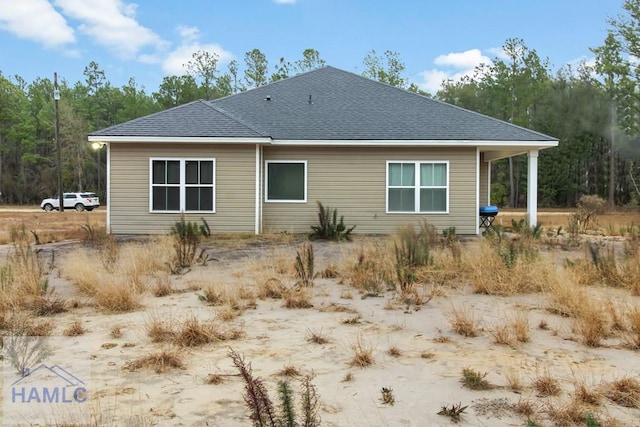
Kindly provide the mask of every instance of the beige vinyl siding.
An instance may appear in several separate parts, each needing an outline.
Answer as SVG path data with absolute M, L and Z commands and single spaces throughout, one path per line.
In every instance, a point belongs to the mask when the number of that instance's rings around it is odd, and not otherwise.
M 263 214 L 263 231 L 268 232 L 280 231 L 299 232 L 309 232 L 310 226 L 317 223 L 317 208 L 316 201 L 320 201 L 326 206 L 337 208 L 339 215 L 344 215 L 346 226 L 356 225 L 355 233 L 385 234 L 394 232 L 399 226 L 409 223 L 417 223 L 425 218 L 440 230 L 454 226 L 458 234 L 477 234 L 476 223 L 476 148 L 384 148 L 362 147 L 275 147 L 265 146 L 263 153 L 264 160 L 307 160 L 307 203 L 264 203 Z M 386 214 L 386 167 L 389 160 L 398 161 L 449 161 L 449 214 Z
M 489 163 L 484 161 L 484 153 L 480 153 L 480 165 L 479 198 L 480 206 L 490 205 L 489 191 Z
M 213 233 L 234 232 L 255 232 L 255 145 L 220 145 L 190 144 L 180 145 L 111 143 L 110 148 L 110 231 L 115 234 L 161 234 L 169 232 L 172 225 L 181 218 L 179 213 L 149 213 L 149 176 L 150 158 L 215 158 L 215 213 L 191 213 L 186 215 L 187 220 L 200 223 L 202 218 L 206 219 Z

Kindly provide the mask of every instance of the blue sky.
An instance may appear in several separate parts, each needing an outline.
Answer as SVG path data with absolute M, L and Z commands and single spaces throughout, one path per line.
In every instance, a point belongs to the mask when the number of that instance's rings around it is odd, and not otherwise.
M 475 66 L 501 55 L 500 48 L 507 38 L 522 38 L 530 49 L 535 49 L 542 58 L 548 58 L 554 71 L 565 65 L 594 60 L 588 48 L 601 45 L 610 27 L 606 20 L 623 13 L 621 0 L 237 0 L 0 0 L 0 70 L 5 77 L 22 76 L 28 83 L 38 77 L 52 78 L 55 71 L 70 84 L 84 80 L 83 71 L 90 61 L 97 62 L 113 86 L 123 86 L 132 77 L 150 93 L 157 90 L 164 76 L 183 74 L 183 67 L 194 51 L 205 50 L 217 53 L 220 57 L 219 67 L 224 72 L 229 60 L 236 59 L 242 65 L 245 52 L 257 48 L 266 54 L 272 71 L 281 56 L 290 62 L 300 59 L 305 48 L 315 48 L 327 64 L 361 74 L 365 56 L 373 49 L 380 55 L 387 50 L 398 52 L 406 67 L 405 76 L 424 90 L 434 94 L 443 78 L 455 78 L 471 72 Z

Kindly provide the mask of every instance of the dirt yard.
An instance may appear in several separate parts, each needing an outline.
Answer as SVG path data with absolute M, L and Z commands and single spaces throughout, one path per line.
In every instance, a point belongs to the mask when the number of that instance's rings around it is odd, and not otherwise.
M 174 246 L 167 237 L 124 242 L 74 240 L 63 246 L 43 242 L 83 238 L 87 227 L 104 228 L 105 211 L 52 213 L 31 211 L 0 211 L 0 229 L 9 241 L 17 236 L 40 237 L 39 254 L 47 281 L 47 298 L 36 300 L 41 314 L 19 299 L 21 288 L 3 294 L 2 330 L 5 335 L 19 325 L 35 334 L 67 337 L 63 355 L 89 364 L 90 413 L 91 425 L 128 426 L 251 426 L 250 412 L 243 397 L 246 385 L 230 357 L 231 350 L 239 353 L 263 382 L 277 410 L 279 383 L 289 381 L 298 400 L 301 380 L 310 375 L 318 396 L 318 414 L 322 426 L 562 426 L 567 425 L 640 426 L 640 283 L 621 282 L 640 270 L 637 252 L 620 266 L 620 275 L 591 268 L 587 247 L 595 244 L 604 258 L 609 244 L 626 245 L 626 237 L 585 235 L 568 245 L 551 239 L 537 244 L 523 261 L 513 255 L 521 241 L 516 235 L 504 240 L 508 250 L 493 257 L 481 237 L 463 240 L 459 251 L 434 245 L 432 266 L 416 272 L 414 289 L 409 293 L 378 280 L 380 274 L 393 274 L 393 250 L 387 237 L 357 237 L 350 243 L 313 242 L 315 273 L 312 286 L 295 286 L 301 280 L 293 264 L 302 250 L 302 239 L 213 239 L 204 244 L 200 262 L 183 269 L 171 269 Z M 600 217 L 601 230 L 618 230 L 640 220 L 636 214 L 613 214 Z M 542 223 L 564 226 L 568 213 L 555 212 L 539 217 Z M 500 213 L 505 226 L 523 213 Z M 18 418 L 3 406 L 3 421 Z M 14 268 L 15 258 L 0 260 L 3 266 Z M 12 252 L 12 245 L 5 245 L 2 253 Z

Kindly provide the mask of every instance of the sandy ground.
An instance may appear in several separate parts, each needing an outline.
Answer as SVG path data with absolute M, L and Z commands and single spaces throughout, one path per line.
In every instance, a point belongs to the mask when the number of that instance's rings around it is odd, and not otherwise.
M 215 319 L 219 307 L 208 306 L 199 299 L 200 291 L 189 290 L 193 284 L 224 283 L 254 287 L 257 266 L 286 254 L 292 262 L 299 245 L 278 244 L 273 247 L 250 246 L 233 249 L 207 248 L 211 259 L 206 266 L 196 266 L 185 275 L 171 276 L 173 288 L 180 291 L 164 297 L 144 296 L 142 310 L 123 314 L 107 314 L 84 302 L 72 283 L 61 277 L 57 269 L 51 270 L 49 283 L 62 298 L 80 300 L 79 307 L 53 317 L 57 334 L 78 318 L 88 332 L 71 340 L 66 351 L 91 362 L 90 384 L 94 415 L 100 413 L 100 425 L 217 426 L 252 425 L 243 398 L 243 384 L 228 355 L 230 347 L 243 354 L 257 376 L 265 380 L 273 401 L 277 401 L 278 372 L 286 366 L 295 366 L 302 374 L 313 373 L 321 403 L 320 415 L 324 426 L 441 426 L 456 425 L 447 417 L 437 414 L 441 407 L 459 403 L 467 407 L 458 426 L 525 426 L 528 418 L 513 412 L 513 405 L 523 400 L 532 402 L 536 409 L 536 425 L 555 425 L 544 416 L 547 406 L 569 402 L 577 378 L 595 386 L 627 376 L 640 378 L 640 353 L 610 345 L 590 349 L 574 339 L 569 319 L 548 313 L 542 294 L 505 297 L 474 295 L 467 286 L 447 287 L 425 305 L 387 307 L 395 295 L 391 290 L 377 297 L 365 297 L 336 279 L 315 279 L 311 309 L 286 309 L 278 299 L 257 300 L 257 305 L 227 323 Z M 244 338 L 183 349 L 185 368 L 158 374 L 150 370 L 126 371 L 127 362 L 168 346 L 151 342 L 144 329 L 151 316 L 180 321 L 192 315 L 203 321 L 215 321 L 227 328 L 241 328 Z M 531 340 L 511 347 L 495 343 L 490 332 L 495 325 L 515 313 L 522 313 L 529 319 Z M 348 243 L 315 242 L 316 272 L 329 265 L 355 260 L 364 240 Z M 448 319 L 452 307 L 467 307 L 480 322 L 479 336 L 466 338 L 454 332 Z M 606 400 L 593 411 L 624 426 L 640 426 L 640 409 L 625 408 Z M 486 379 L 495 386 L 490 390 L 472 391 L 461 386 L 461 372 L 465 367 L 488 373 Z M 559 379 L 563 390 L 558 397 L 538 397 L 531 384 L 534 378 L 547 374 Z M 373 350 L 374 365 L 363 368 L 350 366 L 354 343 L 359 341 Z M 79 243 L 43 245 L 43 255 L 54 248 L 59 258 Z M 396 402 L 392 405 L 381 402 L 381 388 L 391 388 Z M 638 307 L 640 298 L 612 292 L 612 297 Z M 516 393 L 507 387 L 507 376 L 518 377 L 524 386 Z M 318 333 L 330 338 L 327 344 L 308 343 L 310 333 Z M 206 384 L 209 374 L 222 375 L 222 384 Z M 123 334 L 120 338 L 109 337 L 114 324 L 121 326 Z M 478 248 L 478 240 L 471 239 L 464 244 L 469 249 Z M 547 329 L 537 328 L 542 319 L 549 324 Z M 352 325 L 344 320 L 360 316 Z M 388 350 L 394 346 L 398 351 L 394 357 Z M 551 252 L 552 257 L 565 255 Z

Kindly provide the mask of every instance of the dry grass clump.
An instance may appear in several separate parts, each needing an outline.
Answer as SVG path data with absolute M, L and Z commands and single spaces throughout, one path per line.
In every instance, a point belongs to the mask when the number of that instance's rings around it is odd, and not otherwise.
M 544 374 L 533 379 L 532 384 L 537 392 L 539 397 L 543 397 L 556 396 L 562 392 L 559 381 L 555 378 L 548 374 Z
M 163 275 L 156 277 L 153 287 L 153 292 L 154 296 L 158 297 L 162 297 L 170 295 L 175 291 L 173 286 L 171 282 L 171 278 L 168 273 Z
M 505 378 L 509 389 L 515 392 L 519 392 L 523 389 L 523 385 L 520 377 L 515 370 L 510 370 L 505 373 Z
M 581 403 L 574 400 L 566 403 L 554 403 L 550 401 L 546 403 L 546 411 L 550 419 L 558 426 L 580 425 L 585 422 L 586 418 L 590 415 Z M 594 425 L 601 425 L 597 423 Z
M 271 298 L 272 299 L 281 299 L 286 291 L 286 287 L 284 285 L 281 280 L 275 277 L 268 277 L 264 278 L 260 278 L 256 279 L 256 289 L 257 297 L 261 299 Z
M 113 325 L 110 330 L 109 336 L 112 338 L 117 339 L 122 337 L 123 335 L 122 327 L 119 325 Z
M 150 369 L 157 373 L 164 373 L 174 369 L 184 369 L 183 354 L 179 349 L 163 349 L 161 350 L 136 359 L 126 362 L 123 369 L 130 371 L 135 371 L 141 369 Z
M 573 281 L 571 277 L 565 274 L 562 280 L 557 281 L 551 284 L 548 288 L 546 294 L 547 310 L 552 313 L 567 317 L 574 317 L 581 311 L 581 306 L 584 302 L 589 300 L 589 296 L 584 288 Z
M 368 343 L 365 340 L 361 335 L 358 335 L 356 339 L 351 346 L 353 353 L 353 355 L 348 365 L 363 368 L 369 366 L 375 363 L 375 360 L 373 354 L 374 348 Z
M 255 306 L 255 295 L 248 289 L 245 286 L 234 284 L 207 283 L 202 289 L 202 293 L 198 296 L 200 300 L 214 306 L 219 306 L 223 305 L 228 306 L 236 310 L 242 310 L 250 306 Z
M 450 324 L 455 332 L 466 337 L 474 337 L 478 335 L 479 321 L 467 307 L 457 308 L 453 305 L 448 313 L 448 315 Z
M 640 408 L 640 382 L 638 379 L 631 377 L 624 377 L 607 384 L 603 386 L 603 395 L 618 405 L 630 408 Z
M 626 316 L 629 324 L 629 331 L 625 337 L 625 346 L 630 349 L 635 350 L 640 350 L 640 307 L 635 307 L 628 311 Z
M 20 240 L 14 242 L 8 252 L 5 260 L 0 269 L 2 273 L 0 277 L 0 306 L 6 308 L 22 308 L 33 307 L 33 303 L 49 296 L 48 282 L 46 276 L 48 274 L 47 263 L 38 249 L 34 249 L 27 241 Z M 53 263 L 52 259 L 49 264 Z
M 154 312 L 149 314 L 145 320 L 144 326 L 147 335 L 153 343 L 168 342 L 173 341 L 176 334 L 176 327 L 175 322 L 173 319 L 162 316 Z
M 308 332 L 307 330 L 306 341 L 309 342 L 319 344 L 325 344 L 330 342 L 330 337 L 326 334 L 322 333 L 322 331 L 313 331 L 309 330 Z
M 83 326 L 81 320 L 77 319 L 69 325 L 63 332 L 63 335 L 68 336 L 77 336 L 84 335 L 87 331 Z
M 211 324 L 207 324 L 199 321 L 194 315 L 187 317 L 178 327 L 173 342 L 177 345 L 183 347 L 196 347 L 220 340 L 222 335 L 218 333 Z
M 286 365 L 275 374 L 279 376 L 290 377 L 296 377 L 301 376 L 301 373 L 297 367 L 293 365 L 289 364 L 290 365 Z
M 601 341 L 609 335 L 609 319 L 603 306 L 597 302 L 593 302 L 588 299 L 583 301 L 581 306 L 573 322 L 573 330 L 579 334 L 582 343 L 590 347 L 600 347 Z
M 392 346 L 387 349 L 387 354 L 392 357 L 397 357 L 395 358 L 402 356 L 402 351 L 399 347 L 395 346 Z
M 548 285 L 559 281 L 557 268 L 553 262 L 547 260 L 543 257 L 530 255 L 523 249 L 517 249 L 518 241 L 510 241 L 506 243 L 500 243 L 484 240 L 480 252 L 465 258 L 464 269 L 469 272 L 471 282 L 476 293 L 491 295 L 498 295 L 505 296 L 523 293 L 530 293 L 543 291 Z
M 219 374 L 209 374 L 205 379 L 205 384 L 213 385 L 217 385 L 221 384 L 225 382 L 225 379 L 223 375 Z
M 301 308 L 311 308 L 313 307 L 311 291 L 306 287 L 293 287 L 287 289 L 283 295 L 284 300 L 283 305 L 286 308 L 294 309 Z
M 140 296 L 133 285 L 124 277 L 114 278 L 109 282 L 104 282 L 95 290 L 94 299 L 95 304 L 102 309 L 114 313 L 118 313 L 134 311 L 140 307 Z
M 581 402 L 585 404 L 596 406 L 600 404 L 602 399 L 602 393 L 598 389 L 598 388 L 592 385 L 588 385 L 583 381 L 578 381 L 574 383 L 574 392 L 573 396 L 575 401 Z
M 393 275 L 393 269 L 391 249 L 388 243 L 382 243 L 378 244 L 370 244 L 360 247 L 355 262 L 352 262 L 349 258 L 345 257 L 351 261 L 343 270 L 342 281 L 348 284 L 363 294 L 368 295 L 379 295 L 385 291 L 388 283 Z
M 516 342 L 525 343 L 530 340 L 530 333 L 529 335 L 530 328 L 528 319 L 524 313 L 519 313 L 509 317 L 503 322 L 496 325 L 490 332 L 494 339 L 494 343 L 512 346 L 516 344 Z
M 319 308 L 320 313 L 321 312 L 335 312 L 346 313 L 359 314 L 358 310 L 345 304 L 331 303 L 329 305 Z

